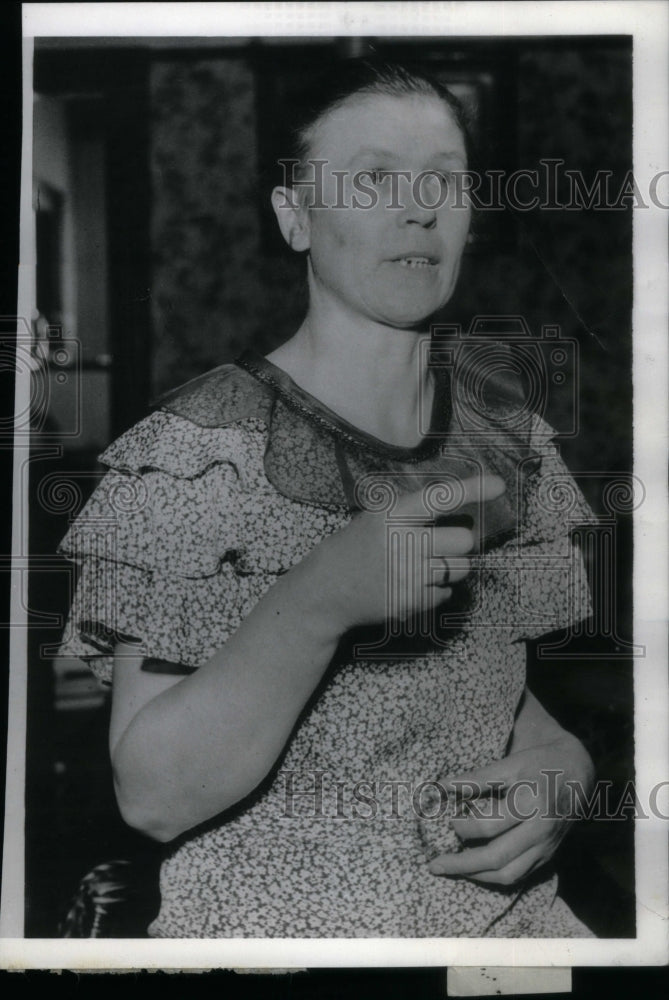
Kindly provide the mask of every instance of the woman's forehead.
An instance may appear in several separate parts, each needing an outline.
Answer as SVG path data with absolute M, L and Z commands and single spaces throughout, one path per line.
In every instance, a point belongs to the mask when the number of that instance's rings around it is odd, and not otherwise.
M 311 136 L 310 151 L 313 158 L 335 158 L 340 162 L 366 150 L 393 153 L 403 156 L 418 149 L 424 152 L 447 152 L 465 156 L 465 141 L 461 129 L 447 103 L 436 95 L 414 95 L 360 94 L 351 96 L 342 105 L 326 114 L 317 125 Z

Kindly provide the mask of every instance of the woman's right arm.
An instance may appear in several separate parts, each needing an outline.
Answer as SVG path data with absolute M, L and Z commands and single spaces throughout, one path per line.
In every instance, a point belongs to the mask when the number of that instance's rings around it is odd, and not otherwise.
M 355 625 L 384 619 L 388 613 L 384 515 L 365 513 L 315 547 L 307 557 L 276 581 L 225 644 L 208 662 L 184 679 L 143 672 L 137 652 L 130 644 L 116 647 L 110 745 L 118 803 L 126 822 L 155 839 L 167 842 L 244 798 L 263 780 L 279 756 L 301 712 L 326 671 L 343 633 Z M 464 528 L 433 528 L 431 555 L 449 559 L 451 582 L 464 578 L 470 565 L 462 556 L 472 548 L 472 534 Z M 425 583 L 424 567 L 417 560 L 396 569 L 407 581 L 408 604 L 405 613 L 442 602 L 451 592 Z M 425 511 L 418 493 L 401 499 L 408 514 Z M 466 481 L 467 499 L 480 499 L 480 482 Z M 500 481 L 490 483 L 483 499 L 491 499 L 503 489 Z
M 332 610 L 324 606 L 318 581 L 318 558 L 307 559 L 278 579 L 221 649 L 192 675 L 182 678 L 142 672 L 141 659 L 131 645 L 117 646 L 115 658 L 110 746 L 118 804 L 127 823 L 158 840 L 167 841 L 239 801 L 262 781 L 279 755 L 301 711 L 329 665 L 343 630 Z

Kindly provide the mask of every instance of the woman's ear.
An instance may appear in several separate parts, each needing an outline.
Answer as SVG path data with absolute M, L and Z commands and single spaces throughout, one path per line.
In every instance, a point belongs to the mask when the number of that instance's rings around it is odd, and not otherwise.
M 296 191 L 289 187 L 276 187 L 272 192 L 271 199 L 273 208 L 282 234 L 288 245 L 295 251 L 304 251 L 310 249 L 310 231 L 307 207 L 300 200 Z

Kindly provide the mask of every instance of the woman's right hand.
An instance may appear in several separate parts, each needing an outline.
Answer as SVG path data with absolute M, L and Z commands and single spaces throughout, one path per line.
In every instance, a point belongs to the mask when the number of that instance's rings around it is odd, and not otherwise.
M 475 540 L 471 530 L 463 527 L 436 527 L 431 522 L 421 490 L 400 496 L 392 512 L 392 518 L 385 512 L 364 512 L 356 515 L 347 526 L 324 539 L 308 557 L 331 612 L 337 617 L 343 631 L 356 626 L 392 619 L 400 621 L 435 607 L 452 595 L 451 585 L 465 579 L 471 567 L 467 554 L 474 548 Z M 504 483 L 497 475 L 463 479 L 460 506 L 494 500 L 504 492 Z

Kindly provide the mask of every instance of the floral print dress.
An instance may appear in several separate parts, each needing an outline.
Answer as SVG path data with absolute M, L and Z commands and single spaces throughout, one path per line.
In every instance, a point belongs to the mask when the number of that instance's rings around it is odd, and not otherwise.
M 427 517 L 451 508 L 461 477 L 491 471 L 505 479 L 506 493 L 468 521 L 480 543 L 470 576 L 429 619 L 355 630 L 344 637 L 322 683 L 302 713 L 283 755 L 262 785 L 243 802 L 167 846 L 161 870 L 161 910 L 148 932 L 154 937 L 542 937 L 591 936 L 556 894 L 556 877 L 545 868 L 523 888 L 498 889 L 430 874 L 426 863 L 439 852 L 462 849 L 449 823 L 451 804 L 441 793 L 439 779 L 499 759 L 506 751 L 525 682 L 525 640 L 573 624 L 592 611 L 580 554 L 570 537 L 571 526 L 594 518 L 551 442 L 551 428 L 518 406 L 517 387 L 503 374 L 486 382 L 486 396 L 476 404 L 452 377 L 436 366 L 432 422 L 415 449 L 389 445 L 354 427 L 296 385 L 285 372 L 250 351 L 177 390 L 101 455 L 108 471 L 63 541 L 60 550 L 80 565 L 79 582 L 61 652 L 85 659 L 103 684 L 112 683 L 114 644 L 121 638 L 139 643 L 145 670 L 188 675 L 219 650 L 274 581 L 362 509 L 384 510 L 392 536 L 394 500 L 404 491 L 422 489 Z

